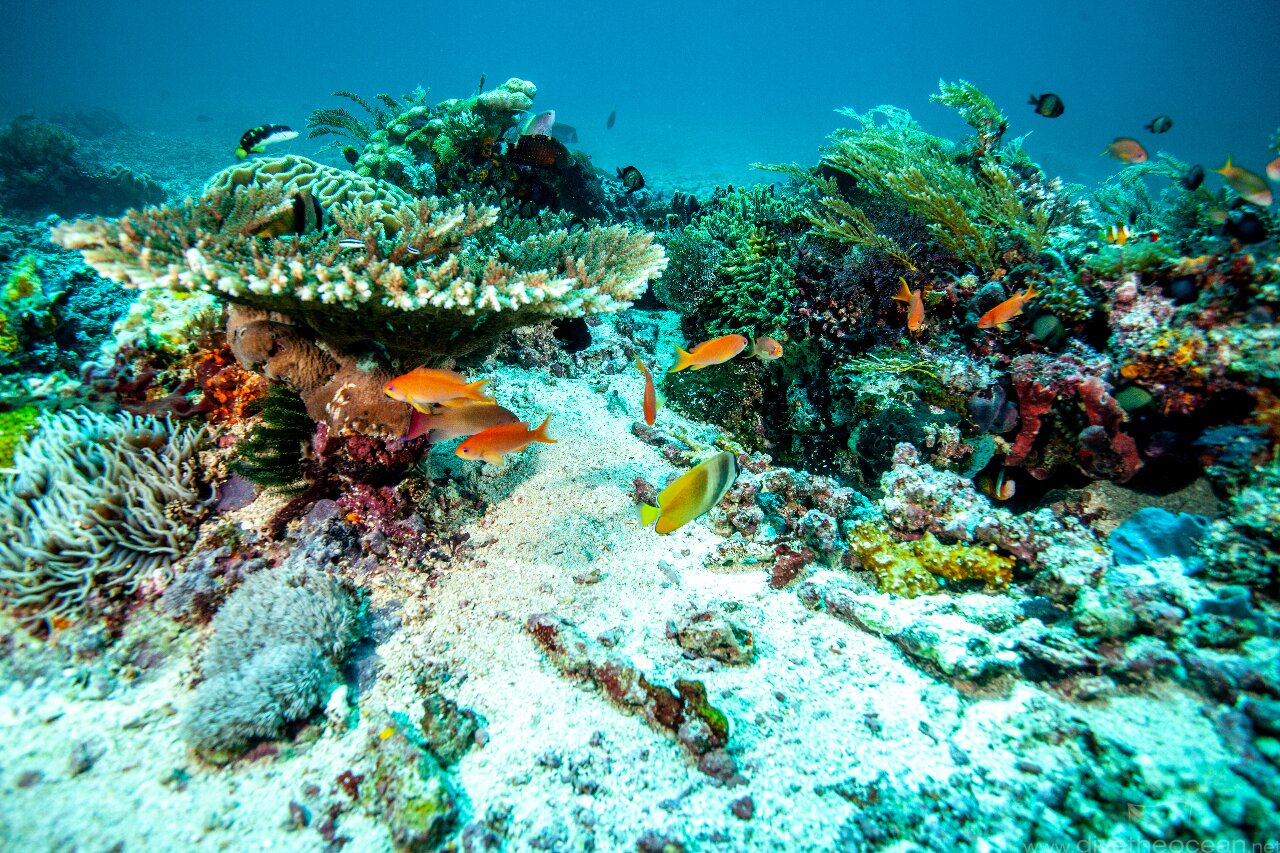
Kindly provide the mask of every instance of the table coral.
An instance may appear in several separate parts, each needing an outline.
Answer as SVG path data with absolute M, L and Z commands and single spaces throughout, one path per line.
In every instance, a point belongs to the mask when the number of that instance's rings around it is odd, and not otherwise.
M 289 201 L 285 184 L 273 180 L 253 193 L 215 187 L 181 206 L 132 211 L 117 221 L 98 219 L 65 223 L 54 229 L 54 241 L 78 250 L 100 274 L 131 287 L 214 293 L 238 306 L 228 324 L 228 340 L 244 365 L 301 393 L 313 418 L 337 429 L 401 437 L 407 427 L 408 407 L 390 406 L 381 389 L 386 380 L 429 359 L 464 353 L 516 327 L 555 317 L 623 311 L 666 266 L 666 255 L 649 234 L 618 227 L 539 231 L 513 242 L 498 225 L 499 209 L 463 204 L 448 207 L 437 198 L 390 206 L 382 199 L 347 201 L 337 188 L 329 192 L 337 201 L 328 213 L 337 227 L 295 238 L 261 239 L 250 232 Z M 364 241 L 363 249 L 353 252 L 338 244 L 354 237 Z

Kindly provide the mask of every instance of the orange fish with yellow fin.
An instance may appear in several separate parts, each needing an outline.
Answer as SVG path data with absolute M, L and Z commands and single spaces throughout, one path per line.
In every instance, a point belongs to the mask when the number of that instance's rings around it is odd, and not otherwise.
M 385 384 L 384 391 L 391 399 L 408 403 L 423 414 L 431 414 L 431 406 L 438 404 L 447 405 L 460 405 L 470 402 L 491 404 L 495 402 L 493 398 L 484 395 L 481 388 L 491 380 L 486 379 L 468 383 L 463 375 L 454 371 L 421 367 L 393 379 Z
M 1243 199 L 1253 204 L 1263 207 L 1269 206 L 1273 200 L 1273 194 L 1266 181 L 1260 176 L 1239 166 L 1233 164 L 1232 158 L 1228 156 L 1226 165 L 1220 169 L 1213 170 L 1223 176 L 1227 184 L 1231 186 Z
M 732 359 L 744 350 L 748 344 L 747 338 L 741 335 L 730 334 L 701 343 L 688 352 L 676 346 L 677 362 L 668 372 L 673 373 L 689 368 L 697 370 Z
M 783 355 L 783 348 L 781 343 L 775 339 L 769 336 L 762 336 L 756 338 L 753 344 L 751 355 L 758 358 L 763 362 L 767 362 L 775 360 L 779 358 Z
M 1010 321 L 1014 318 L 1022 314 L 1026 302 L 1040 294 L 1030 285 L 1023 291 L 1019 291 L 984 314 L 978 322 L 978 329 L 989 329 L 995 327 L 1006 330 Z
M 908 307 L 907 320 L 907 329 L 914 334 L 922 327 L 924 317 L 923 288 L 920 288 L 913 292 L 909 287 L 904 278 L 900 276 L 900 289 L 893 299 L 907 303 Z
M 534 442 L 556 443 L 555 439 L 549 438 L 546 433 L 550 416 L 549 414 L 538 428 L 530 431 L 528 422 L 521 422 L 492 426 L 470 437 L 460 444 L 455 453 L 460 458 L 482 461 L 501 468 L 504 463 L 504 456 L 521 451 Z

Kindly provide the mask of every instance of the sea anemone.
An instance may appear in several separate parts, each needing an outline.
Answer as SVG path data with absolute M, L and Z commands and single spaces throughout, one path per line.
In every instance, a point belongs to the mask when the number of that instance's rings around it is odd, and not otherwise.
M 34 436 L 15 451 L 13 475 L 0 485 L 0 522 L 8 533 L 0 543 L 0 593 L 10 606 L 26 609 L 39 618 L 82 616 L 90 595 L 128 595 L 150 574 L 167 569 L 170 562 L 186 552 L 194 537 L 189 521 L 200 494 L 196 453 L 205 436 L 205 429 L 177 428 L 167 420 L 127 415 L 109 415 L 84 410 L 47 415 L 38 422 Z

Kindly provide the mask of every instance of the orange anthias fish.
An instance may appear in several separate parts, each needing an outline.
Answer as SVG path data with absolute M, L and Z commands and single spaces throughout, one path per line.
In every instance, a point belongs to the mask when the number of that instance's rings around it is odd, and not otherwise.
M 494 399 L 484 395 L 481 389 L 488 379 L 468 383 L 463 375 L 453 371 L 420 367 L 388 382 L 384 387 L 385 393 L 392 399 L 408 403 L 423 414 L 431 414 L 431 406 L 436 404 L 459 405 L 466 402 L 493 403 Z
M 1265 169 L 1267 177 L 1274 181 L 1280 182 L 1280 157 L 1278 157 L 1267 165 L 1266 169 Z
M 1148 154 L 1142 145 L 1136 139 L 1125 137 L 1118 137 L 1107 146 L 1103 153 L 1126 164 L 1142 163 L 1148 160 Z
M 748 344 L 748 339 L 741 335 L 732 334 L 701 343 L 688 352 L 676 346 L 677 362 L 668 372 L 673 373 L 689 368 L 698 370 L 708 366 L 725 362 L 733 358 L 744 350 Z
M 924 319 L 923 288 L 911 291 L 904 278 L 900 276 L 900 291 L 892 298 L 896 300 L 905 302 L 908 306 L 907 323 L 907 329 L 913 333 L 918 331 L 921 327 Z
M 555 443 L 555 439 L 550 438 L 545 434 L 551 416 L 549 414 L 537 429 L 530 430 L 528 423 L 522 421 L 510 424 L 492 426 L 472 436 L 460 444 L 455 453 L 459 458 L 479 460 L 498 467 L 503 466 L 503 457 L 507 454 L 518 452 L 529 446 L 532 442 Z
M 1008 322 L 1022 313 L 1025 303 L 1040 294 L 1030 286 L 1024 291 L 1018 291 L 1012 296 L 993 308 L 981 317 L 978 323 L 978 329 L 988 329 L 994 327 L 1007 328 Z
M 764 362 L 775 360 L 783 355 L 783 348 L 780 342 L 773 338 L 768 336 L 762 336 L 755 339 L 751 355 L 758 358 Z
M 405 440 L 412 440 L 430 432 L 430 443 L 443 442 L 454 438 L 474 435 L 492 426 L 512 424 L 520 420 L 518 416 L 504 407 L 494 404 L 467 401 L 466 405 L 448 407 L 434 406 L 431 413 L 425 414 L 416 410 L 411 413 L 410 424 Z
M 1261 176 L 1233 164 L 1230 155 L 1225 166 L 1214 171 L 1223 176 L 1228 184 L 1245 200 L 1256 205 L 1264 207 L 1269 206 L 1274 198 L 1270 188 Z
M 645 423 L 652 427 L 656 421 L 657 403 L 656 390 L 650 372 L 637 354 L 636 359 L 636 365 L 643 375 L 645 380 L 645 386 L 643 400 L 643 411 Z

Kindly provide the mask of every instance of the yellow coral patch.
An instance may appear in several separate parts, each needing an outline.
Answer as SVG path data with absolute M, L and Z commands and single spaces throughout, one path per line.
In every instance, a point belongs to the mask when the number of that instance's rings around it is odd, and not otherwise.
M 961 544 L 942 544 L 930 533 L 915 541 L 897 542 L 886 531 L 871 523 L 863 523 L 852 529 L 848 536 L 848 544 L 865 569 L 875 574 L 880 591 L 908 597 L 937 592 L 940 587 L 937 578 L 953 581 L 980 581 L 989 589 L 1003 589 L 1011 582 L 1014 560 L 985 548 Z
M 4 294 L 6 301 L 13 302 L 29 298 L 42 292 L 42 285 L 38 272 L 38 264 L 34 256 L 28 255 L 20 260 L 11 273 L 7 282 Z
M 0 414 L 0 469 L 13 467 L 15 451 L 24 439 L 33 431 L 39 412 L 34 406 L 29 405 Z M 0 338 L 0 344 L 4 343 Z

